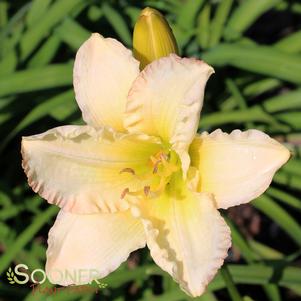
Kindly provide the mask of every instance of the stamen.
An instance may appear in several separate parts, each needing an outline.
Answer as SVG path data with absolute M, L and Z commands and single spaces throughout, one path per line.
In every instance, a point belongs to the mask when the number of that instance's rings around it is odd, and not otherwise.
M 164 161 L 168 161 L 168 159 L 169 159 L 167 154 L 165 153 L 160 153 L 160 158 Z
M 121 200 L 122 198 L 123 200 L 126 195 L 127 194 L 129 193 L 129 188 L 125 188 L 121 194 Z
M 145 183 L 143 188 L 141 187 L 140 189 L 132 191 L 128 188 L 124 189 L 121 194 L 121 200 L 127 196 L 140 197 L 149 197 L 162 192 L 168 184 L 173 173 L 179 169 L 178 163 L 173 161 L 171 155 L 172 154 L 161 151 L 156 154 L 150 157 L 151 164 L 152 168 L 152 174 L 151 170 L 141 174 L 136 174 L 135 170 L 129 167 L 122 169 L 120 173 L 126 172 L 132 174 L 135 179 L 136 180 L 141 183 Z
M 155 189 L 155 191 L 161 191 L 163 188 L 164 190 L 164 188 L 166 184 L 166 178 L 162 177 L 161 176 L 160 181 L 159 183 Z
M 134 169 L 130 168 L 125 168 L 121 170 L 120 173 L 124 173 L 125 172 L 130 173 L 134 175 L 135 175 L 135 173 Z
M 145 186 L 144 188 L 144 192 L 145 196 L 148 196 L 150 191 L 150 186 Z
M 154 165 L 153 172 L 153 174 L 156 174 L 158 172 L 159 164 L 163 162 L 161 160 L 157 160 Z

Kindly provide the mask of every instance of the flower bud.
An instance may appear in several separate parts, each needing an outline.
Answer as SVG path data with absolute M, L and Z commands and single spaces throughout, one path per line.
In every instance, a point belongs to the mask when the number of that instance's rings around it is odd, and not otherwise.
M 171 53 L 174 53 L 178 54 L 178 49 L 176 41 L 171 29 L 168 23 L 161 13 L 154 9 L 146 7 L 148 8 L 143 9 L 136 23 L 134 28 L 133 39 L 133 49 L 135 58 L 140 61 L 140 67 L 142 70 L 145 66 L 153 61 L 162 57 L 167 56 Z

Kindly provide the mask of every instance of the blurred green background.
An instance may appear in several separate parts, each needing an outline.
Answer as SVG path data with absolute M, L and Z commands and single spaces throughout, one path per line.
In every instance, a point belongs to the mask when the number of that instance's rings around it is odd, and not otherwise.
M 255 128 L 263 130 L 276 139 L 286 144 L 293 151 L 293 157 L 277 174 L 270 189 L 261 197 L 251 203 L 223 212 L 232 230 L 233 245 L 227 261 L 230 279 L 230 295 L 220 272 L 209 286 L 208 293 L 196 300 L 210 301 L 221 300 L 264 300 L 276 301 L 287 300 L 301 300 L 301 157 L 301 1 L 277 0 L 181 0 L 149 1 L 51 0 L 15 1 L 0 0 L 0 153 L 1 163 L 0 193 L 0 300 L 73 300 L 116 300 L 175 301 L 190 300 L 167 275 L 154 265 L 146 250 L 136 252 L 115 272 L 102 281 L 109 285 L 97 295 L 90 293 L 73 294 L 64 292 L 51 296 L 38 294 L 32 295 L 29 285 L 9 284 L 6 275 L 8 268 L 24 262 L 32 269 L 44 268 L 47 234 L 58 210 L 55 206 L 50 206 L 28 187 L 25 176 L 21 168 L 20 141 L 22 135 L 32 135 L 60 125 L 82 123 L 80 112 L 76 104 L 72 87 L 72 67 L 76 51 L 91 32 L 100 32 L 103 36 L 115 37 L 130 48 L 133 25 L 141 9 L 148 6 L 159 9 L 168 19 L 175 33 L 182 56 L 194 56 L 202 59 L 214 66 L 216 73 L 210 80 L 206 90 L 205 102 L 199 129 L 211 131 L 219 127 L 225 130 Z

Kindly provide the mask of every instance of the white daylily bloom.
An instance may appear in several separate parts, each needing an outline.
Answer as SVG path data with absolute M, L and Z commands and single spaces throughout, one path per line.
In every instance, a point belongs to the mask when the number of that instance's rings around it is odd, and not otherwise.
M 46 271 L 51 281 L 63 285 L 87 283 L 96 278 L 104 277 L 118 267 L 128 256 L 130 252 L 147 244 L 156 263 L 173 277 L 187 293 L 193 296 L 201 295 L 223 262 L 231 243 L 230 230 L 217 210 L 251 201 L 267 189 L 275 172 L 288 160 L 290 153 L 284 146 L 258 130 L 234 131 L 229 135 L 219 130 L 212 133 L 196 134 L 206 82 L 214 70 L 205 63 L 195 59 L 181 58 L 174 54 L 154 61 L 139 73 L 139 64 L 119 41 L 94 34 L 80 48 L 76 57 L 74 69 L 74 86 L 77 100 L 87 126 L 65 126 L 56 128 L 39 135 L 22 138 L 23 166 L 32 189 L 50 202 L 63 208 L 49 234 Z M 80 280 L 67 281 L 54 272 L 63 271 L 73 272 L 78 269 L 93 269 L 97 272 Z

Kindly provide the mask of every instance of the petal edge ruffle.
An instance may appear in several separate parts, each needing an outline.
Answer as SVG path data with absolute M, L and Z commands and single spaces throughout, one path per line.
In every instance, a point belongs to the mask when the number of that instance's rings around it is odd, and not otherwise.
M 159 200 L 147 200 L 146 207 L 138 208 L 136 206 L 134 213 L 142 219 L 145 229 L 147 244 L 151 252 L 151 255 L 155 262 L 164 270 L 169 273 L 185 292 L 194 297 L 199 296 L 205 291 L 206 287 L 215 275 L 217 271 L 223 263 L 231 243 L 230 231 L 227 225 L 215 207 L 213 198 L 206 194 L 193 194 L 188 198 L 177 200 L 164 198 Z

